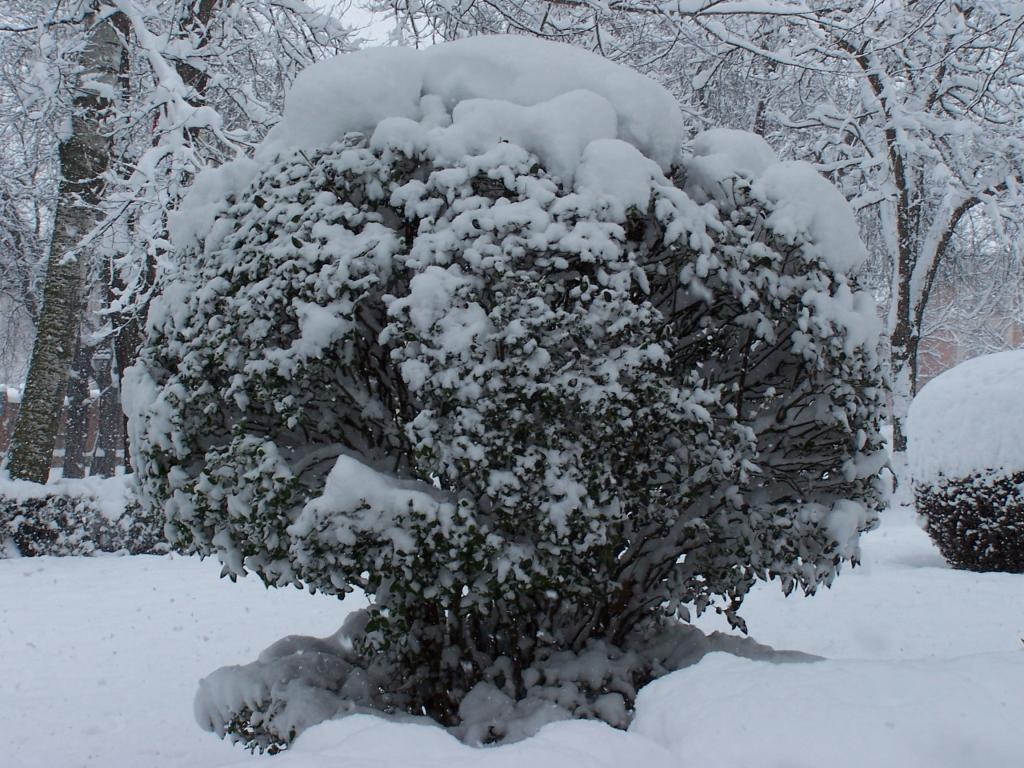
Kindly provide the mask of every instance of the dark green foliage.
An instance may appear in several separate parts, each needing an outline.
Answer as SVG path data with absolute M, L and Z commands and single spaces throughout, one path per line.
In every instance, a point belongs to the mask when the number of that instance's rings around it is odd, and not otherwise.
M 932 485 L 916 485 L 915 492 L 918 512 L 926 518 L 926 530 L 948 563 L 954 567 L 974 571 L 998 571 L 1024 574 L 1024 470 L 1012 474 L 988 472 L 955 479 L 941 477 Z
M 97 500 L 93 498 L 53 493 L 37 497 L 18 499 L 0 496 L 0 545 L 6 542 L 17 551 L 7 553 L 25 556 L 74 556 L 89 555 L 99 552 L 124 552 L 130 554 L 166 553 L 169 548 L 163 535 L 163 516 L 144 513 L 137 502 L 131 502 L 118 520 L 111 520 L 104 515 Z

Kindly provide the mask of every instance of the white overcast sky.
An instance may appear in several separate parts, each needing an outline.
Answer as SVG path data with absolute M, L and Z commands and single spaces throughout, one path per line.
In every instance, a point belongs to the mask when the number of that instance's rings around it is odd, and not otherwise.
M 350 3 L 347 9 L 336 0 L 307 0 L 309 5 L 322 11 L 332 11 L 341 18 L 344 23 L 359 28 L 362 36 L 372 43 L 381 43 L 385 42 L 391 27 L 391 22 L 379 14 L 375 15 L 363 8 L 357 6 L 354 2 Z

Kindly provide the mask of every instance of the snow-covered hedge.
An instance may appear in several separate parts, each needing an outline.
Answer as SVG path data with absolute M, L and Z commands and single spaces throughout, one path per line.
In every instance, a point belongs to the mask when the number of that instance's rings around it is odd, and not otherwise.
M 936 377 L 923 388 L 911 406 L 908 423 L 908 455 L 918 511 L 925 517 L 927 530 L 947 561 L 955 567 L 983 571 L 1024 572 L 1024 394 L 1024 349 L 976 357 Z
M 89 478 L 81 480 L 63 480 L 46 485 L 0 478 L 0 556 L 66 556 L 89 555 L 99 552 L 123 552 L 137 554 L 167 551 L 162 517 L 144 513 L 129 491 L 125 475 L 111 478 Z
M 256 573 L 270 585 L 294 584 L 343 596 L 358 587 L 373 599 L 364 622 L 347 633 L 345 662 L 299 671 L 286 689 L 327 704 L 302 710 L 340 713 L 364 708 L 425 715 L 458 730 L 485 709 L 599 718 L 624 726 L 638 687 L 667 668 L 650 652 L 679 619 L 714 605 L 741 625 L 737 609 L 756 578 L 813 593 L 858 554 L 858 534 L 872 526 L 883 499 L 883 391 L 874 303 L 848 276 L 864 256 L 852 214 L 836 190 L 804 163 L 782 163 L 758 137 L 725 130 L 705 133 L 682 155 L 684 126 L 672 96 L 641 76 L 576 49 L 520 38 L 490 38 L 412 50 L 370 50 L 313 66 L 297 80 L 282 122 L 255 155 L 203 176 L 175 223 L 177 259 L 149 316 L 149 336 L 127 393 L 133 451 L 146 505 L 165 513 L 179 545 L 220 558 L 229 574 Z M 280 746 L 294 734 L 269 727 L 286 700 L 253 696 L 280 661 L 272 654 L 247 668 L 228 668 L 200 709 L 203 725 L 260 747 Z

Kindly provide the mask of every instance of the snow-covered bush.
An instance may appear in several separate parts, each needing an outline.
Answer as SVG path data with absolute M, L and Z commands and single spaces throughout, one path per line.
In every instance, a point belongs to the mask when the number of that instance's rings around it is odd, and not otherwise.
M 1024 404 L 1024 349 L 976 357 L 959 365 L 930 381 L 913 401 L 908 420 L 908 454 L 918 512 L 924 516 L 926 530 L 947 561 L 954 567 L 982 571 L 1024 572 Z
M 672 666 L 657 653 L 678 619 L 715 605 L 739 625 L 738 607 L 756 578 L 812 593 L 857 556 L 858 533 L 871 527 L 882 500 L 884 394 L 876 349 L 879 328 L 872 300 L 849 277 L 864 255 L 852 216 L 841 196 L 807 164 L 780 162 L 758 137 L 724 130 L 701 134 L 682 155 L 683 123 L 671 95 L 643 77 L 582 51 L 533 40 L 491 37 L 411 50 L 370 50 L 314 66 L 298 79 L 282 121 L 255 155 L 203 176 L 175 222 L 176 270 L 150 314 L 148 339 L 128 393 L 133 451 L 147 505 L 164 510 L 179 545 L 219 557 L 231 576 L 253 571 L 270 585 L 294 584 L 343 596 L 358 588 L 371 598 L 370 610 L 315 665 L 284 662 L 274 648 L 250 667 L 221 670 L 203 685 L 196 707 L 204 726 L 262 748 L 281 746 L 310 721 L 362 708 L 429 716 L 471 739 L 498 739 L 523 730 L 508 723 L 583 715 L 625 725 L 637 687 Z
M 90 478 L 79 480 L 62 480 L 53 484 L 41 485 L 25 481 L 0 478 L 0 556 L 70 556 L 89 555 L 99 552 L 123 552 L 137 554 L 167 551 L 162 516 L 143 512 L 131 493 L 124 476 L 108 478 Z

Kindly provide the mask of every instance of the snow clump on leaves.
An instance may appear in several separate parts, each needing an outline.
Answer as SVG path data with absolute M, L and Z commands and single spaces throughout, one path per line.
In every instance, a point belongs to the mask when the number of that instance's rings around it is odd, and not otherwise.
M 858 534 L 872 526 L 884 496 L 883 393 L 874 302 L 848 276 L 863 256 L 851 212 L 827 182 L 803 164 L 781 163 L 760 139 L 731 131 L 704 135 L 683 155 L 684 124 L 671 96 L 645 77 L 579 50 L 537 40 L 498 37 L 456 41 L 421 51 L 387 49 L 350 54 L 312 67 L 296 82 L 282 120 L 254 157 L 203 175 L 173 225 L 177 251 L 128 395 L 133 450 L 146 503 L 163 510 L 175 544 L 219 558 L 230 576 L 253 572 L 271 585 L 297 585 L 342 596 L 362 589 L 372 602 L 360 619 L 311 650 L 304 665 L 272 648 L 253 666 L 221 670 L 203 684 L 196 710 L 204 726 L 261 748 L 279 748 L 310 722 L 358 709 L 427 715 L 472 741 L 501 740 L 557 717 L 596 717 L 624 728 L 638 687 L 673 667 L 669 639 L 691 612 L 715 606 L 740 626 L 739 602 L 757 578 L 812 593 L 858 556 Z

